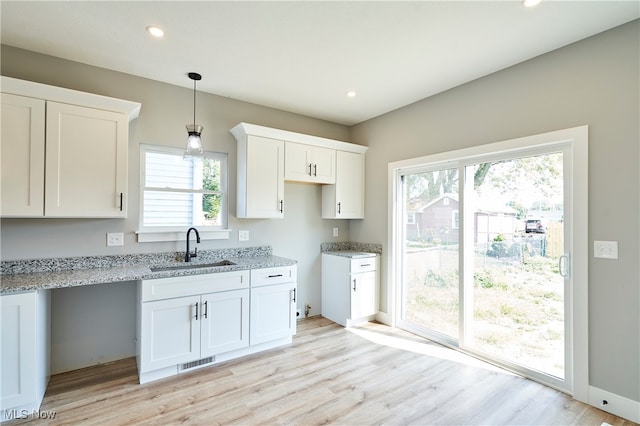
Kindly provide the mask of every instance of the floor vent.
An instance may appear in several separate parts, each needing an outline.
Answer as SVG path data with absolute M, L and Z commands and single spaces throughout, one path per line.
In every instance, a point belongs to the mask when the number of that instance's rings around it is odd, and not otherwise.
M 185 370 L 201 366 L 207 364 L 211 363 L 214 361 L 214 357 L 209 357 L 205 358 L 187 363 L 182 364 L 181 366 L 181 370 Z

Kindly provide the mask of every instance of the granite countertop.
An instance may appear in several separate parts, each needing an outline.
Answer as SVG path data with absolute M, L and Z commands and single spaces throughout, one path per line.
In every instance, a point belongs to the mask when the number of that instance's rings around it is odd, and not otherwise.
M 376 256 L 376 253 L 353 251 L 345 250 L 347 251 L 327 251 L 323 253 L 327 254 L 350 258 L 363 258 L 372 257 Z
M 339 242 L 337 243 L 321 243 L 321 251 L 322 253 L 351 258 L 357 258 L 370 257 L 377 254 L 382 255 L 382 245 L 380 244 L 363 243 L 355 242 Z
M 45 289 L 51 289 L 99 284 L 202 274 L 295 265 L 296 261 L 271 254 L 271 246 L 242 249 L 205 250 L 198 252 L 198 258 L 193 260 L 190 264 L 179 260 L 185 253 L 164 253 L 141 255 L 99 256 L 2 262 L 0 294 L 10 294 Z M 193 266 L 205 265 L 221 260 L 230 260 L 234 265 L 198 267 Z M 174 269 L 153 272 L 152 268 L 177 267 Z

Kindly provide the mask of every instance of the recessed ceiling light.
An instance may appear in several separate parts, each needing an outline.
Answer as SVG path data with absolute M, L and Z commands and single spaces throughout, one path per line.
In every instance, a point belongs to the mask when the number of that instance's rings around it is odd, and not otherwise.
M 146 26 L 146 31 L 153 36 L 157 38 L 161 38 L 164 37 L 165 33 L 164 32 L 161 28 L 154 26 L 148 26 L 147 28 Z
M 526 7 L 533 7 L 537 5 L 542 1 L 540 0 L 522 0 L 522 4 Z
M 356 92 L 354 91 L 348 91 L 347 93 L 346 91 L 346 96 L 351 98 L 356 96 Z

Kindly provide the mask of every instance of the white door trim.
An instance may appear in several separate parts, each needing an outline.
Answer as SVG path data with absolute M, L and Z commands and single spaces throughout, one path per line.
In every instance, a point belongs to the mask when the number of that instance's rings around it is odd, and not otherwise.
M 448 164 L 455 166 L 458 161 L 484 157 L 495 152 L 505 153 L 545 147 L 562 143 L 570 143 L 572 148 L 570 162 L 572 187 L 569 192 L 572 196 L 572 212 L 564 212 L 571 215 L 574 233 L 569 236 L 571 257 L 570 265 L 573 282 L 572 299 L 568 304 L 572 317 L 572 361 L 573 374 L 568 375 L 573 382 L 571 389 L 574 398 L 589 404 L 588 319 L 588 125 L 577 127 L 457 150 L 388 163 L 388 240 L 389 254 L 387 258 L 387 298 L 386 315 L 381 315 L 380 319 L 392 325 L 396 325 L 400 302 L 396 288 L 401 278 L 401 274 L 396 265 L 396 259 L 401 251 L 401 245 L 403 229 L 398 224 L 396 206 L 402 196 L 399 177 L 426 164 L 446 166 Z

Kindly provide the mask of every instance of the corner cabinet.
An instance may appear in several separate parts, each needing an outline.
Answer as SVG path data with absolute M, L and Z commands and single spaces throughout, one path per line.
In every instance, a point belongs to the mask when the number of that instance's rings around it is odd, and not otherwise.
M 364 218 L 364 178 L 366 146 L 360 145 L 246 123 L 240 123 L 230 130 L 238 142 L 237 167 L 237 218 L 283 218 L 287 207 L 284 198 L 284 182 L 289 181 L 322 184 L 322 217 L 333 219 L 357 219 Z
M 0 213 L 3 217 L 102 218 L 123 218 L 127 216 L 128 124 L 139 112 L 140 104 L 31 82 L 2 77 L 2 205 Z
M 286 344 L 291 342 L 296 330 L 295 321 L 296 265 L 285 267 L 225 272 L 177 277 L 141 280 L 138 285 L 137 344 L 137 360 L 140 384 Z
M 1 337 L 0 352 L 0 365 L 2 373 L 0 377 L 0 421 L 15 419 L 25 412 L 33 412 L 39 410 L 49 378 L 50 322 L 50 293 L 46 289 L 41 291 L 0 296 Z

